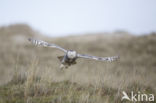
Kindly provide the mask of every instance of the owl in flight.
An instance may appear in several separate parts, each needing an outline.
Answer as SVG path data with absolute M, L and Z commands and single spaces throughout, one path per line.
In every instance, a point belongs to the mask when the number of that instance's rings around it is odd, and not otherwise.
M 80 54 L 73 50 L 67 50 L 57 45 L 48 43 L 44 41 L 38 40 L 31 38 L 27 39 L 33 44 L 37 46 L 41 46 L 46 47 L 56 48 L 64 52 L 65 54 L 62 56 L 58 56 L 58 60 L 59 59 L 61 63 L 60 67 L 61 69 L 66 68 L 67 68 L 72 65 L 76 64 L 76 60 L 79 58 L 92 59 L 92 60 L 103 61 L 107 61 L 111 62 L 116 60 L 119 59 L 119 56 L 106 57 L 102 57 L 92 56 L 84 54 Z

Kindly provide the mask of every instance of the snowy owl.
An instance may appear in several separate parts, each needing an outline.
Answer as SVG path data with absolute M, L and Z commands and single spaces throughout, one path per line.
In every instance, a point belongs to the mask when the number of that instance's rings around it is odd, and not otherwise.
M 72 65 L 76 64 L 76 59 L 78 58 L 82 58 L 91 59 L 99 61 L 107 61 L 111 62 L 116 60 L 119 59 L 119 56 L 105 57 L 90 56 L 85 54 L 80 54 L 73 50 L 67 50 L 57 45 L 48 43 L 44 41 L 38 40 L 31 38 L 27 39 L 33 44 L 37 46 L 41 46 L 48 47 L 56 48 L 63 51 L 65 54 L 62 56 L 58 56 L 58 60 L 59 59 L 61 63 L 60 67 L 61 69 L 66 68 L 67 68 Z

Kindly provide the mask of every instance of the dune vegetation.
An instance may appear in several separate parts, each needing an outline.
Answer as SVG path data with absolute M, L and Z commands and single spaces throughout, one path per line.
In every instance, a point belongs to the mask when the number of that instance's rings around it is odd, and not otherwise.
M 132 103 L 129 101 L 121 101 L 122 91 L 126 91 L 128 94 L 132 91 L 136 92 L 156 94 L 156 33 L 152 33 L 148 35 L 135 36 L 129 33 L 120 31 L 111 33 L 107 33 L 87 34 L 78 36 L 58 37 L 46 37 L 37 32 L 27 25 L 23 24 L 17 24 L 1 27 L 0 28 L 0 103 L 123 103 Z M 63 52 L 58 50 L 54 48 L 36 47 L 28 42 L 28 37 L 31 37 L 49 42 L 50 43 L 55 43 L 60 46 L 66 49 L 70 49 L 75 50 L 82 54 L 86 54 L 98 56 L 111 56 L 120 55 L 120 60 L 113 62 L 102 62 L 90 60 L 82 59 L 78 59 L 77 64 L 70 67 L 61 71 L 59 68 L 60 64 L 59 59 L 58 61 L 57 56 L 63 55 Z

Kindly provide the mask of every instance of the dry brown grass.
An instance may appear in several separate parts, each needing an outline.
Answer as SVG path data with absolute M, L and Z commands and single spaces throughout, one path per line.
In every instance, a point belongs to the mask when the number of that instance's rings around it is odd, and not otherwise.
M 0 27 L 0 59 L 1 57 L 0 66 L 0 82 L 1 88 L 0 99 L 2 99 L 2 102 L 29 102 L 27 103 L 36 102 L 43 102 L 62 103 L 67 102 L 76 103 L 96 103 L 94 102 L 103 103 L 103 102 L 108 103 L 116 102 L 120 103 L 121 91 L 125 90 L 126 92 L 134 91 L 138 91 L 152 93 L 156 93 L 156 48 L 155 50 L 156 42 L 156 34 L 153 34 L 145 36 L 134 36 L 127 34 L 116 33 L 108 35 L 100 34 L 93 35 L 73 36 L 58 38 L 48 38 L 41 36 L 37 36 L 38 33 L 33 31 L 29 26 L 21 25 L 15 25 L 7 27 Z M 68 69 L 61 71 L 59 69 L 59 60 L 57 60 L 56 56 L 63 55 L 61 51 L 51 48 L 35 47 L 28 42 L 27 39 L 29 37 L 33 37 L 45 40 L 46 41 L 57 44 L 67 49 L 72 49 L 82 53 L 99 56 L 111 56 L 119 54 L 120 56 L 120 60 L 116 62 L 111 63 L 107 62 L 98 62 L 96 61 L 79 59 L 76 65 L 72 66 Z

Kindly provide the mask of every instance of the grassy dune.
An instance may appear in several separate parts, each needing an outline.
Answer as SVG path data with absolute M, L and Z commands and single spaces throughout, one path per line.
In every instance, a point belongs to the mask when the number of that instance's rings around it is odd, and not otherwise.
M 140 91 L 142 93 L 151 93 L 156 94 L 156 34 L 154 33 L 144 36 L 134 36 L 129 34 L 125 32 L 105 33 L 88 35 L 76 36 L 72 36 L 57 38 L 51 38 L 45 37 L 41 35 L 36 31 L 32 30 L 29 26 L 22 24 L 19 24 L 6 27 L 1 27 L 0 30 L 0 94 L 0 103 L 67 103 L 121 103 L 122 91 L 126 91 L 128 94 L 132 91 L 136 92 Z M 106 62 L 101 62 L 90 60 L 78 59 L 77 64 L 69 68 L 62 71 L 59 70 L 59 66 L 60 64 L 57 56 L 63 55 L 63 52 L 53 48 L 35 47 L 28 42 L 27 39 L 28 37 L 32 37 L 46 41 L 51 43 L 55 43 L 67 49 L 72 49 L 77 51 L 83 54 L 88 54 L 98 56 L 109 56 L 120 55 L 120 60 L 112 63 Z M 129 103 L 128 101 L 124 101 L 124 103 Z

